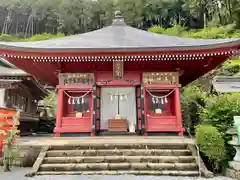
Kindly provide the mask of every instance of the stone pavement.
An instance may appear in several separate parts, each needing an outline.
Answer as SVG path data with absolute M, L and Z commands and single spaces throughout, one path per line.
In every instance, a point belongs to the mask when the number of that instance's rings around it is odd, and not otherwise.
M 204 180 L 206 179 L 204 178 L 199 179 L 198 177 L 184 177 L 164 176 L 139 176 L 129 175 L 123 176 L 125 175 L 119 176 L 80 176 L 82 175 L 76 176 L 37 176 L 30 178 L 24 177 L 25 174 L 31 170 L 28 168 L 16 168 L 12 169 L 12 172 L 8 173 L 4 173 L 1 167 L 0 168 L 0 179 L 3 180 Z M 206 180 L 233 180 L 233 179 L 225 177 L 220 176 L 212 178 Z
M 194 144 L 194 140 L 190 139 L 186 137 L 174 136 L 96 136 L 94 137 L 25 137 L 27 138 L 22 137 L 17 140 L 17 143 L 21 145 L 30 146 L 34 146 L 55 145 L 63 145 L 70 144 L 74 145 L 102 143 L 109 144 L 115 143 L 119 144 L 124 143 L 134 144 L 141 143 L 163 143 L 184 144 L 182 143 L 189 144 Z

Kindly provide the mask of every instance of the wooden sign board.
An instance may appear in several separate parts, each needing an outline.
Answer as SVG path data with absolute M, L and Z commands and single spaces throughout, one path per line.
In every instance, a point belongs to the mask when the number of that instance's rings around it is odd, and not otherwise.
M 59 85 L 69 85 L 80 84 L 93 85 L 94 83 L 94 73 L 63 73 L 59 74 Z
M 143 84 L 179 84 L 179 73 L 177 72 L 144 72 L 142 78 Z
M 124 71 L 123 70 L 123 66 L 124 66 L 122 61 L 113 61 L 113 79 L 117 80 L 122 79 L 123 79 L 123 75 Z

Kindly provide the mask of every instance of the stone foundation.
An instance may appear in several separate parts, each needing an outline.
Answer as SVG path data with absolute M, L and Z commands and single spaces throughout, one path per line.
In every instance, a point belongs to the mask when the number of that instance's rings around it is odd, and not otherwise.
M 20 147 L 17 147 L 19 152 L 19 156 L 15 161 L 14 159 L 13 166 L 28 167 L 32 167 L 37 158 L 39 153 L 41 149 L 41 147 L 22 146 L 18 146 Z M 4 165 L 3 164 L 3 157 L 0 157 L 0 166 Z
M 240 170 L 235 170 L 231 168 L 227 168 L 226 171 L 225 175 L 232 178 L 240 180 Z

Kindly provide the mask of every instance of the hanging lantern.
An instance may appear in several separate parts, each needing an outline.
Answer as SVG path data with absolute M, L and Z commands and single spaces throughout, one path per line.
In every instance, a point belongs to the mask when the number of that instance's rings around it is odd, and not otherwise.
M 77 104 L 80 104 L 80 98 L 77 98 Z
M 167 97 L 165 97 L 165 103 L 168 103 Z
M 71 97 L 69 97 L 68 100 L 68 104 L 72 104 L 71 101 Z
M 164 101 L 161 97 L 161 104 L 164 104 Z
M 82 102 L 80 103 L 84 104 L 84 98 L 82 96 Z

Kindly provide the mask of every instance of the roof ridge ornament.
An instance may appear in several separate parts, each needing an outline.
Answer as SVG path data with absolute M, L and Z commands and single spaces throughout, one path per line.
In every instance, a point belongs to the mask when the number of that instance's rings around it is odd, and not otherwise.
M 115 11 L 115 16 L 113 20 L 112 25 L 117 26 L 122 26 L 126 25 L 124 18 L 122 15 L 121 11 Z

